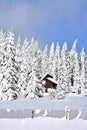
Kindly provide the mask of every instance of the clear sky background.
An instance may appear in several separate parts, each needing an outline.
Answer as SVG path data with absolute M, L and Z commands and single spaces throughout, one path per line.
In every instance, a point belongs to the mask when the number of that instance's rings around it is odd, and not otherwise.
M 64 42 L 67 42 L 68 46 L 68 49 L 70 49 L 75 39 L 78 38 L 77 47 L 77 51 L 80 52 L 83 46 L 85 49 L 86 55 L 87 53 L 87 0 L 0 0 L 0 29 L 2 29 L 5 31 L 9 30 L 12 26 L 17 38 L 20 35 L 22 42 L 27 36 L 29 40 L 33 35 L 39 42 L 42 49 L 47 43 L 50 47 L 50 44 L 54 41 L 56 46 L 56 44 L 58 41 L 61 47 Z

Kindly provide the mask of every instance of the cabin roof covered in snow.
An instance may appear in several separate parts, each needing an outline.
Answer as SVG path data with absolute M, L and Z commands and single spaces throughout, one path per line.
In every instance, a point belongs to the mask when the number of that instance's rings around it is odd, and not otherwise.
M 50 77 L 46 78 L 46 79 L 50 81 L 56 85 L 57 85 L 57 80 L 56 82 L 53 78 Z
M 42 77 L 41 81 L 42 80 L 44 80 L 48 78 L 49 76 L 49 78 L 53 78 L 53 76 L 47 73 Z

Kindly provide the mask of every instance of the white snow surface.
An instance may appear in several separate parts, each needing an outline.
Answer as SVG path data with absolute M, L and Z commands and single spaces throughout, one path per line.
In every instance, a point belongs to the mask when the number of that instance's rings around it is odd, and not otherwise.
M 44 117 L 35 117 L 34 119 L 30 118 L 14 119 L 1 118 L 0 121 L 0 130 L 87 130 L 87 120 L 78 119 L 81 114 L 81 109 L 87 110 L 87 97 L 81 96 L 69 96 L 67 97 L 63 100 L 51 100 L 47 94 L 46 96 L 37 100 L 21 99 L 14 101 L 0 101 L 0 109 L 7 109 L 8 113 L 11 109 L 36 109 L 36 113 L 39 113 L 41 109 L 45 109 Z M 67 120 L 66 121 L 65 116 L 62 118 L 57 118 L 45 117 L 47 114 L 47 109 L 51 109 L 64 110 L 67 105 L 69 108 L 70 109 L 78 109 L 79 111 L 79 112 L 76 118 L 71 120 Z
M 51 100 L 50 98 L 47 94 L 45 97 L 37 99 L 38 100 L 28 99 L 20 99 L 13 101 L 0 101 L 0 109 L 8 109 L 6 110 L 12 109 L 16 110 L 17 109 L 22 109 L 20 110 L 29 109 L 42 109 L 57 110 L 65 110 L 65 107 L 68 106 L 70 110 L 71 109 L 72 109 L 76 110 L 74 109 L 83 110 L 87 110 L 87 97 L 81 96 L 74 96 L 76 95 L 72 96 L 67 96 L 65 99 L 61 100 L 53 100 L 55 99 Z
M 73 120 L 69 120 L 54 118 L 38 117 L 40 118 L 29 119 L 31 118 L 23 119 L 12 119 L 14 120 L 10 119 L 0 119 L 0 129 L 3 130 L 87 130 L 87 119 L 86 121 L 82 120 L 75 120 L 77 119 Z

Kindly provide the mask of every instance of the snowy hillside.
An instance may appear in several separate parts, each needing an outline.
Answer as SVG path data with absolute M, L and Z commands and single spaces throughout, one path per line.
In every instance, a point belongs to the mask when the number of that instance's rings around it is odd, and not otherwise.
M 21 109 L 21 110 L 28 109 L 43 109 L 41 110 L 45 109 L 58 110 L 65 110 L 65 107 L 68 105 L 70 109 L 79 109 L 77 110 L 81 109 L 86 110 L 87 108 L 87 97 L 81 96 L 68 96 L 63 100 L 51 100 L 49 96 L 44 96 L 46 97 L 43 97 L 39 99 L 35 100 L 31 99 L 20 99 L 13 101 L 0 101 L 0 109 L 14 109 L 12 110 Z
M 36 100 L 30 99 L 20 99 L 13 101 L 0 101 L 0 129 L 3 130 L 20 130 L 18 129 L 25 130 L 45 130 L 54 130 L 52 129 L 59 130 L 80 130 L 84 129 L 85 130 L 87 129 L 87 97 L 81 96 L 77 96 L 73 95 L 75 96 L 69 96 L 67 97 L 63 100 L 51 100 L 49 96 L 46 96 L 42 98 Z M 65 109 L 66 105 L 68 105 L 70 110 L 69 112 L 70 114 L 69 120 L 66 120 L 65 117 Z M 32 110 L 36 111 L 33 119 L 31 119 Z M 85 118 L 86 120 L 84 120 Z
M 34 117 L 44 117 L 59 118 L 63 118 L 65 115 L 65 109 L 67 105 L 69 108 L 69 120 L 76 119 L 74 118 L 78 119 L 82 119 L 87 120 L 87 97 L 81 96 L 69 96 L 67 97 L 63 100 L 51 100 L 49 96 L 45 96 L 45 97 L 36 100 L 30 99 L 22 99 L 18 100 L 20 99 L 13 101 L 0 101 L 0 118 L 31 118 L 32 113 L 32 109 L 34 112 Z

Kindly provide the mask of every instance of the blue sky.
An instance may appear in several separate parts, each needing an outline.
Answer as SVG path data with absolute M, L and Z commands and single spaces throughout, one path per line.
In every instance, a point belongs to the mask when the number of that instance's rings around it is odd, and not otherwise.
M 54 40 L 55 44 L 56 44 L 58 41 L 61 47 L 64 42 L 67 42 L 69 50 L 71 48 L 73 43 L 76 38 L 78 38 L 77 47 L 77 51 L 80 52 L 83 46 L 84 47 L 86 52 L 87 50 L 87 0 L 0 0 L 0 29 L 2 29 L 5 31 L 11 28 L 12 26 L 17 38 L 20 34 L 21 39 L 23 40 L 27 37 L 30 39 L 33 35 L 39 42 L 42 49 L 48 43 L 50 47 L 50 45 Z

